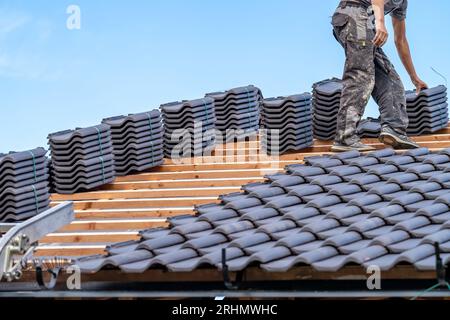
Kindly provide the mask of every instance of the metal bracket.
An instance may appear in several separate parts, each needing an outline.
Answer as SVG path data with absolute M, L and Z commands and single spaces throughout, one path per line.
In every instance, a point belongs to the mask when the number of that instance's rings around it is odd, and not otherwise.
M 25 234 L 20 234 L 11 240 L 10 244 L 6 247 L 4 257 L 4 261 L 5 263 L 4 268 L 5 272 L 3 277 L 9 282 L 20 279 L 22 275 L 23 259 L 29 257 L 35 249 L 36 245 L 34 244 L 30 244 L 28 236 Z M 15 261 L 13 257 L 22 256 L 23 258 Z
M 0 239 L 0 281 L 4 279 L 9 282 L 21 279 L 23 267 L 25 268 L 27 260 L 33 253 L 38 244 L 38 241 L 47 235 L 58 230 L 64 226 L 70 224 L 74 219 L 74 215 L 73 204 L 69 201 L 48 210 L 22 223 L 15 225 L 5 234 Z
M 238 272 L 236 276 L 236 280 L 234 283 L 230 280 L 229 269 L 227 263 L 226 249 L 224 247 L 222 250 L 222 271 L 223 279 L 225 287 L 229 290 L 239 290 L 242 284 L 243 278 L 243 273 L 242 271 Z
M 436 262 L 436 266 L 437 278 L 439 286 L 447 288 L 448 283 L 446 280 L 446 268 L 443 264 L 443 259 L 442 261 L 441 255 L 440 246 L 438 242 L 434 243 L 435 248 Z

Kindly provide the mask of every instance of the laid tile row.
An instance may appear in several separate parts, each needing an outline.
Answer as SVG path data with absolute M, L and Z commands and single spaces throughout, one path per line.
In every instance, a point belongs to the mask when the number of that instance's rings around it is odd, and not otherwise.
M 84 272 L 96 272 L 105 267 L 116 267 L 126 272 L 145 272 L 148 268 L 163 267 L 174 272 L 188 272 L 200 267 L 222 268 L 221 254 L 222 249 L 226 248 L 229 269 L 233 271 L 239 271 L 258 264 L 262 269 L 272 272 L 283 272 L 297 265 L 308 265 L 319 271 L 334 272 L 349 264 L 357 264 L 362 266 L 377 265 L 386 271 L 401 263 L 413 264 L 418 270 L 431 270 L 435 269 L 434 244 L 439 242 L 445 263 L 450 262 L 450 192 L 448 188 L 450 159 L 449 148 L 433 154 L 427 149 L 414 150 L 398 155 L 393 150 L 388 149 L 365 155 L 354 152 L 331 156 L 307 158 L 305 165 L 290 165 L 284 174 L 268 176 L 266 183 L 243 185 L 243 192 L 221 196 L 221 203 L 196 207 L 197 216 L 171 219 L 171 228 L 143 231 L 141 240 L 112 246 L 109 250 L 109 256 L 87 258 L 78 262 Z

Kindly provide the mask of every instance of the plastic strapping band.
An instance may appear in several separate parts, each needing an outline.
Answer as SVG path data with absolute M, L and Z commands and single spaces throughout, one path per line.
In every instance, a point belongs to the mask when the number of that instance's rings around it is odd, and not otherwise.
M 152 114 L 148 113 L 147 114 L 149 120 L 150 134 L 151 139 L 153 139 L 153 129 L 151 119 L 151 115 Z M 150 141 L 151 145 L 152 161 L 152 166 L 154 163 L 154 145 L 152 141 Z
M 446 77 L 442 74 L 432 67 L 431 66 L 431 70 L 434 72 L 444 80 L 446 84 L 446 87 L 448 87 L 448 81 Z
M 207 105 L 206 99 L 203 99 L 204 105 L 206 116 L 206 122 L 210 121 L 209 120 L 209 117 Z
M 251 105 L 250 92 L 248 88 L 249 87 L 246 87 L 248 102 L 248 116 L 250 124 L 252 124 L 251 111 Z
M 101 156 L 103 156 L 103 150 L 102 141 L 101 134 L 100 130 L 96 127 L 94 128 L 97 130 L 98 136 L 98 141 L 99 143 Z
M 38 200 L 37 191 L 35 185 L 32 185 L 33 193 L 34 191 L 35 200 L 36 212 L 39 213 L 39 204 Z
M 153 129 L 151 119 L 151 114 L 149 113 L 147 113 L 148 118 L 149 122 L 150 134 L 153 138 Z
M 99 158 L 101 161 L 102 169 L 102 173 L 103 183 L 107 182 L 106 181 L 105 172 L 104 159 L 103 157 L 99 157 Z
M 154 145 L 152 141 L 150 142 L 151 146 L 152 156 L 151 155 L 152 160 L 152 164 L 153 166 L 155 162 L 154 159 Z
M 33 167 L 34 181 L 37 182 L 37 174 L 36 163 L 36 159 L 34 153 L 31 151 L 28 152 L 31 154 L 33 162 Z
M 309 114 L 312 110 L 311 109 L 311 100 L 307 97 L 309 96 L 305 94 L 304 97 L 305 108 L 308 112 L 309 110 Z

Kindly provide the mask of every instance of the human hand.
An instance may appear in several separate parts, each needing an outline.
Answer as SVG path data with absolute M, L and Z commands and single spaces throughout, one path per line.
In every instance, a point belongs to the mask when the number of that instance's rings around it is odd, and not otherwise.
M 373 40 L 374 45 L 378 47 L 382 47 L 387 42 L 389 35 L 386 27 L 384 21 L 377 21 L 376 24 L 376 34 Z
M 427 84 L 418 77 L 414 77 L 411 79 L 413 83 L 416 88 L 416 93 L 419 94 L 422 90 L 427 89 L 429 88 Z

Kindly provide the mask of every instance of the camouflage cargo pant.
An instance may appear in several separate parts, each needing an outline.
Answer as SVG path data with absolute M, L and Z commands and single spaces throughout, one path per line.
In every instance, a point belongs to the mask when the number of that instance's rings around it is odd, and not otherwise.
M 405 90 L 401 80 L 394 67 L 382 49 L 373 45 L 372 40 L 375 35 L 375 29 L 372 17 L 365 8 L 348 6 L 344 8 L 338 8 L 332 19 L 335 37 L 345 50 L 346 58 L 345 69 L 343 77 L 343 88 L 337 120 L 337 129 L 336 142 L 346 145 L 350 145 L 360 141 L 357 132 L 357 127 L 363 115 L 371 94 L 379 106 L 381 115 L 382 128 L 389 127 L 401 134 L 405 134 L 409 123 L 407 114 Z

